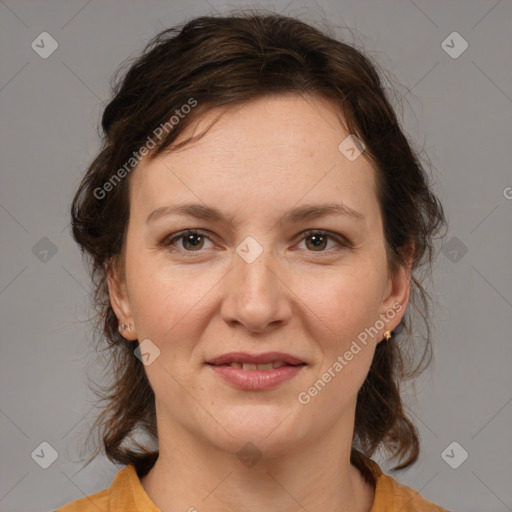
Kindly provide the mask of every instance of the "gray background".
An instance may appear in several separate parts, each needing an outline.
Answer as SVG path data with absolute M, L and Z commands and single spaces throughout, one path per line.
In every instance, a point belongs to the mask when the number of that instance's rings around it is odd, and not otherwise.
M 512 511 L 511 463 L 512 388 L 510 384 L 512 286 L 511 173 L 512 68 L 511 1 L 327 1 L 308 5 L 305 1 L 245 3 L 148 1 L 106 2 L 81 0 L 36 2 L 0 0 L 0 152 L 1 174 L 0 205 L 1 244 L 0 249 L 1 364 L 0 383 L 0 511 L 46 511 L 107 487 L 119 469 L 101 457 L 81 472 L 81 443 L 94 416 L 94 398 L 85 381 L 97 371 L 87 318 L 90 286 L 79 252 L 69 234 L 69 204 L 81 175 L 99 147 L 96 128 L 109 94 L 109 78 L 123 60 L 138 53 L 148 39 L 164 28 L 194 16 L 246 5 L 268 7 L 315 21 L 324 16 L 339 27 L 350 26 L 353 32 L 340 28 L 339 35 L 363 47 L 391 74 L 402 101 L 405 126 L 418 147 L 424 147 L 435 167 L 436 190 L 444 202 L 450 225 L 445 245 L 435 261 L 435 281 L 431 287 L 436 299 L 434 329 L 435 365 L 416 383 L 417 399 L 410 402 L 421 433 L 423 452 L 416 466 L 394 477 L 452 511 Z M 42 31 L 48 31 L 60 46 L 48 59 L 42 59 L 30 46 Z M 48 469 L 42 469 L 30 455 L 44 441 L 58 451 L 58 457 Z M 456 59 L 447 54 L 440 44 L 455 30 L 470 46 Z M 460 461 L 463 447 L 470 456 L 455 470 L 440 455 L 455 440 L 461 447 L 448 452 L 452 463 Z M 461 49 L 460 41 L 447 39 L 453 51 Z

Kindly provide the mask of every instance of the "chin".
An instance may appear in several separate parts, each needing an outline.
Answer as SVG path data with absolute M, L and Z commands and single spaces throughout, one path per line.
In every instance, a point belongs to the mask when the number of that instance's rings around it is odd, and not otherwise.
M 255 450 L 267 455 L 277 456 L 286 453 L 302 442 L 301 435 L 301 429 L 297 428 L 297 423 L 293 411 L 290 415 L 290 408 L 285 408 L 281 406 L 267 404 L 265 405 L 246 405 L 238 407 L 231 407 L 228 413 L 218 417 L 218 421 L 225 429 L 216 429 L 215 434 L 209 435 L 211 442 L 220 448 L 234 454 L 238 454 L 242 450 Z

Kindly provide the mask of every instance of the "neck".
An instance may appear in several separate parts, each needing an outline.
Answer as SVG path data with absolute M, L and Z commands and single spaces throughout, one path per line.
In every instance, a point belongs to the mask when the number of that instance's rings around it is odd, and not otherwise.
M 183 510 L 191 512 L 237 510 L 248 512 L 258 512 L 262 510 L 272 510 L 276 512 L 286 512 L 299 510 L 331 512 L 369 512 L 374 496 L 374 489 L 363 478 L 358 469 L 350 463 L 350 444 L 340 447 L 339 439 L 352 439 L 352 433 L 334 427 L 330 433 L 309 443 L 288 449 L 285 453 L 270 455 L 263 454 L 256 463 L 242 462 L 238 457 L 190 434 L 174 424 L 173 428 L 159 429 L 159 456 L 152 469 L 141 480 L 144 489 L 156 506 L 164 512 Z

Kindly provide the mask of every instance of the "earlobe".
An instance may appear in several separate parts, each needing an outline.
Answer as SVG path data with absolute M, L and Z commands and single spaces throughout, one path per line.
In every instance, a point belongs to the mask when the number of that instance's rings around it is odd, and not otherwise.
M 134 322 L 131 312 L 131 308 L 126 291 L 126 286 L 124 280 L 121 280 L 116 272 L 110 268 L 106 269 L 107 282 L 110 302 L 119 323 L 119 331 L 124 338 L 131 339 L 137 339 Z
M 394 276 L 390 277 L 386 289 L 386 296 L 383 302 L 383 309 L 382 314 L 387 322 L 386 326 L 384 330 L 392 332 L 400 323 L 408 306 L 410 294 L 411 274 L 410 258 L 407 258 L 405 266 L 401 265 Z

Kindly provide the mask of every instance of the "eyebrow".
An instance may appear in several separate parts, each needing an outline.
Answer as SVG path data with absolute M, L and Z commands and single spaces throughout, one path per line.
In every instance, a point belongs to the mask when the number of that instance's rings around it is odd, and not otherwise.
M 283 215 L 281 220 L 288 223 L 297 223 L 306 220 L 315 219 L 326 216 L 333 215 L 343 215 L 362 222 L 365 218 L 363 214 L 345 205 L 336 203 L 324 203 L 326 204 L 308 205 L 295 208 L 287 212 Z M 217 208 L 198 203 L 185 204 L 165 206 L 158 208 L 149 214 L 146 220 L 147 223 L 151 223 L 165 216 L 174 215 L 189 216 L 204 220 L 210 220 L 225 224 L 229 223 L 229 219 Z

